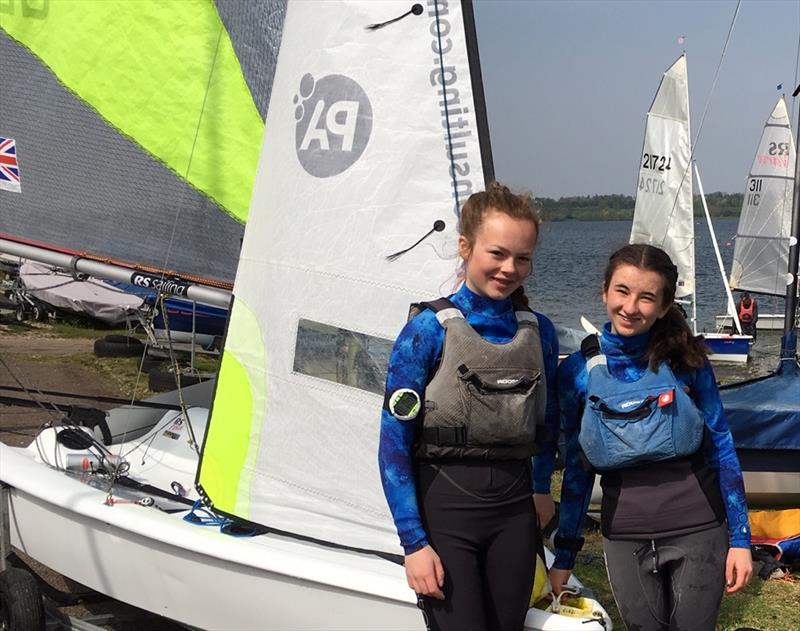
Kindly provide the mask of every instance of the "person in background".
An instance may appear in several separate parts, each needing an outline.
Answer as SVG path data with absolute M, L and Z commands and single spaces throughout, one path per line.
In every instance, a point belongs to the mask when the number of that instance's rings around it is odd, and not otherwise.
M 744 291 L 737 306 L 737 311 L 743 334 L 752 336 L 755 342 L 757 335 L 758 305 L 755 299 L 750 296 L 749 292 Z
M 649 631 L 675 629 L 714 631 L 723 591 L 736 592 L 748 584 L 752 571 L 748 514 L 740 466 L 702 339 L 694 336 L 673 302 L 679 273 L 667 254 L 654 246 L 637 244 L 624 246 L 610 256 L 602 289 L 609 319 L 599 338 L 586 338 L 581 352 L 570 355 L 559 367 L 559 398 L 567 449 L 554 563 L 549 576 L 556 594 L 561 591 L 583 543 L 582 526 L 597 471 L 602 484 L 601 528 L 610 584 L 621 615 L 628 628 Z
M 428 628 L 444 631 L 519 631 L 523 626 L 533 585 L 539 530 L 536 518 L 547 524 L 556 510 L 549 492 L 558 434 L 558 414 L 555 390 L 558 344 L 554 326 L 548 318 L 529 309 L 521 286 L 532 270 L 533 252 L 539 236 L 539 217 L 528 195 L 517 195 L 495 182 L 486 191 L 470 195 L 461 212 L 459 252 L 464 263 L 465 281 L 455 295 L 421 304 L 397 338 L 389 363 L 379 449 L 379 464 L 384 490 L 405 554 L 407 583 L 418 595 Z

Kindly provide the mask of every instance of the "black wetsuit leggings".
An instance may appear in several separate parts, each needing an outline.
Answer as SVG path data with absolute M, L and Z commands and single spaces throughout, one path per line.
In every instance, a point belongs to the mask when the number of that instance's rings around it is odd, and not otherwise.
M 622 618 L 629 631 L 714 631 L 724 588 L 728 540 L 728 526 L 724 523 L 711 529 L 689 534 L 645 541 L 617 540 L 604 539 L 603 544 L 611 587 Z
M 416 469 L 419 504 L 422 518 L 432 546 L 442 560 L 445 576 L 443 590 L 445 601 L 424 597 L 419 600 L 429 631 L 520 631 L 523 627 L 534 578 L 538 530 L 532 495 L 530 461 L 464 461 L 449 463 L 419 463 Z

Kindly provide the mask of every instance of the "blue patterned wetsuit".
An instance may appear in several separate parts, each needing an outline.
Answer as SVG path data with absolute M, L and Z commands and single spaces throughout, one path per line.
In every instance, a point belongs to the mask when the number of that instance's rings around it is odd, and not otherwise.
M 379 461 L 383 487 L 403 548 L 407 554 L 417 550 L 428 544 L 418 509 L 412 459 L 412 445 L 415 434 L 415 423 L 397 420 L 386 410 L 382 410 Z M 389 364 L 386 391 L 390 393 L 402 388 L 412 389 L 424 399 L 425 387 L 441 354 L 444 338 L 444 330 L 431 310 L 426 310 L 408 322 L 396 340 Z M 534 490 L 538 493 L 549 493 L 558 433 L 558 411 L 555 385 L 557 368 L 558 343 L 553 323 L 546 317 L 537 313 L 547 382 L 547 395 L 546 424 L 549 434 L 540 453 L 534 460 Z M 511 299 L 496 301 L 475 294 L 464 285 L 450 299 L 465 315 L 468 322 L 482 337 L 492 342 L 508 342 L 518 329 Z
M 548 435 L 534 463 L 532 482 L 529 459 L 501 461 L 466 459 L 421 460 L 413 457 L 413 444 L 420 419 L 401 421 L 385 409 L 382 414 L 379 461 L 384 490 L 405 554 L 410 554 L 430 544 L 440 556 L 445 570 L 444 602 L 431 598 L 421 598 L 430 630 L 519 630 L 525 616 L 533 578 L 537 535 L 536 520 L 531 494 L 531 484 L 537 493 L 549 493 L 558 431 L 558 415 L 555 391 L 558 344 L 554 327 L 548 318 L 537 313 L 547 384 L 547 402 L 545 419 Z M 431 310 L 425 310 L 407 323 L 395 343 L 387 375 L 387 393 L 409 388 L 425 399 L 425 389 L 443 352 L 444 330 Z M 477 295 L 464 286 L 449 299 L 459 308 L 475 331 L 490 343 L 506 343 L 517 333 L 517 322 L 511 299 L 496 301 Z
M 693 588 L 685 590 L 687 597 L 707 598 L 709 602 L 688 604 L 673 615 L 686 615 L 693 629 L 712 628 L 722 590 L 726 546 L 748 548 L 751 541 L 741 469 L 721 403 L 713 371 L 707 361 L 702 369 L 676 374 L 678 381 L 685 386 L 704 418 L 707 431 L 701 453 L 692 461 L 652 463 L 604 474 L 601 479 L 604 491 L 601 521 L 614 591 L 626 624 L 650 628 L 648 616 L 661 613 L 659 595 L 639 592 L 647 585 L 631 570 L 614 573 L 617 555 L 632 564 L 641 559 L 644 577 L 661 563 L 679 563 L 665 552 L 659 557 L 660 545 L 668 543 L 673 551 L 684 545 L 684 550 L 701 545 L 706 546 L 695 559 L 714 557 L 714 570 L 695 564 L 675 575 L 694 581 L 702 568 L 702 576 L 714 578 L 708 590 L 700 590 L 696 581 Z M 569 541 L 581 537 L 583 519 L 591 496 L 595 476 L 584 468 L 578 441 L 579 426 L 585 400 L 588 379 L 585 357 L 579 352 L 569 356 L 558 368 L 558 382 L 561 418 L 567 446 L 560 510 L 559 536 Z M 621 382 L 634 382 L 649 368 L 646 355 L 650 332 L 627 337 L 614 334 L 607 323 L 600 339 L 611 375 Z M 554 567 L 568 569 L 574 567 L 576 552 L 557 547 Z M 719 547 L 708 539 L 727 518 L 728 537 L 722 537 L 720 554 L 713 553 Z M 708 612 L 709 620 L 701 623 L 697 617 L 700 611 Z M 624 539 L 634 550 L 615 551 L 625 544 Z M 693 535 L 695 543 L 685 543 Z

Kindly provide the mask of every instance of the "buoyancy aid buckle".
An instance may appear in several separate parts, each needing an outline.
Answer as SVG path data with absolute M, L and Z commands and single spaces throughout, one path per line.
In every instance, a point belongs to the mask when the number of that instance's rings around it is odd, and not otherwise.
M 422 429 L 421 437 L 424 442 L 441 446 L 445 445 L 450 446 L 467 445 L 467 428 L 464 426 L 454 426 L 452 427 L 426 427 Z

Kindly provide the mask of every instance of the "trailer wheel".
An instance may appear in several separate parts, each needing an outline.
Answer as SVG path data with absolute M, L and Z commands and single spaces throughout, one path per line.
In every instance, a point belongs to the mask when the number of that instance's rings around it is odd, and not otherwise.
M 17 323 L 23 323 L 27 318 L 27 314 L 25 310 L 23 305 L 20 304 L 16 307 L 15 312 L 15 319 Z
M 34 304 L 31 309 L 31 318 L 36 321 L 43 321 L 47 320 L 47 314 L 46 309 L 42 306 L 38 304 Z
M 96 340 L 94 344 L 94 352 L 96 356 L 103 357 L 129 357 L 140 356 L 143 351 L 143 345 L 140 339 L 116 335 L 110 335 L 105 338 Z
M 173 372 L 153 370 L 149 373 L 148 380 L 148 386 L 151 391 L 156 392 L 160 392 L 169 391 L 177 389 L 177 384 L 175 375 Z M 180 376 L 181 387 L 186 387 L 200 383 L 206 379 L 197 375 L 188 374 L 184 374 Z
M 148 355 L 142 359 L 141 364 L 141 371 L 144 373 L 149 373 L 158 368 L 162 367 L 166 363 L 165 359 L 157 357 L 152 357 Z
M 45 622 L 42 598 L 40 589 L 35 577 L 30 572 L 17 568 L 9 568 L 0 574 L 0 631 L 43 631 L 45 627 Z

